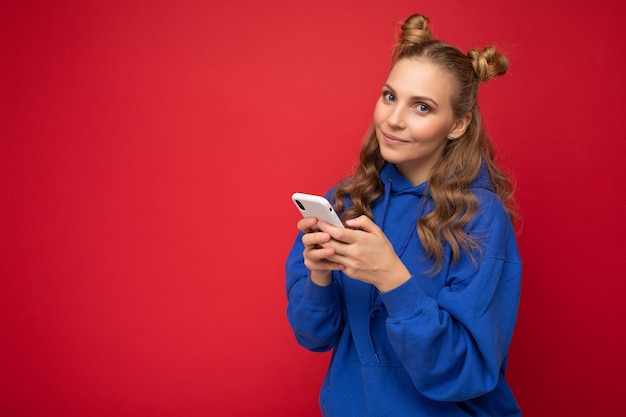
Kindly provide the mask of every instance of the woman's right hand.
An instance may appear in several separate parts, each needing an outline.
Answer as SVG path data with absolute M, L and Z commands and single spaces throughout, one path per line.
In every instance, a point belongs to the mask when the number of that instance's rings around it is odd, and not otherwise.
M 314 217 L 305 217 L 297 222 L 298 229 L 303 232 L 302 242 L 305 248 L 303 252 L 305 266 L 311 271 L 311 280 L 316 284 L 322 286 L 329 286 L 332 282 L 332 271 L 344 269 L 342 265 L 328 260 L 327 257 L 332 257 L 335 253 L 335 249 L 323 247 L 326 243 L 330 242 L 331 238 L 330 234 L 312 228 L 318 224 L 318 219 Z

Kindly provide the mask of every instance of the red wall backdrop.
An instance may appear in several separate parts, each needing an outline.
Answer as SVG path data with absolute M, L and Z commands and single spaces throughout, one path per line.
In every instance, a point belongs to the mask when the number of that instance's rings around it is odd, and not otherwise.
M 297 346 L 286 321 L 283 264 L 295 234 L 296 212 L 288 198 L 293 191 L 323 192 L 351 169 L 389 64 L 394 23 L 419 10 L 431 18 L 435 34 L 465 49 L 493 43 L 510 56 L 511 72 L 483 88 L 481 101 L 488 127 L 498 146 L 503 164 L 516 175 L 524 225 L 518 241 L 525 264 L 522 306 L 510 355 L 509 378 L 526 416 L 623 416 L 626 333 L 625 287 L 624 110 L 626 91 L 624 77 L 625 3 L 619 0 L 586 3 L 561 0 L 500 3 L 486 0 L 378 1 L 122 1 L 4 1 L 0 5 L 0 414 L 8 416 L 318 416 L 317 395 L 329 356 L 307 352 Z

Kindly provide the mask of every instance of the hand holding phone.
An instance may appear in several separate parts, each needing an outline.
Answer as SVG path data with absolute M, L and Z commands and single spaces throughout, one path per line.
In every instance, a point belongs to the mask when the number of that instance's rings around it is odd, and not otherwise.
M 304 218 L 305 217 L 313 217 L 337 227 L 344 228 L 344 226 L 328 200 L 324 197 L 310 194 L 300 193 L 294 193 L 292 196 L 292 200 Z

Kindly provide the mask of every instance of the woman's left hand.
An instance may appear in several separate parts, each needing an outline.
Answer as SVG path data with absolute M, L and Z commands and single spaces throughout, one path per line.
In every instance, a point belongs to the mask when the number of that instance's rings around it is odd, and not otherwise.
M 382 292 L 390 291 L 410 279 L 411 274 L 394 251 L 393 247 L 381 229 L 370 219 L 363 215 L 357 218 L 348 220 L 345 223 L 348 228 L 344 229 L 335 227 L 323 222 L 317 223 L 321 230 L 331 235 L 333 239 L 321 246 L 325 248 L 332 247 L 336 253 L 327 260 L 342 265 L 344 273 L 351 278 L 375 285 Z

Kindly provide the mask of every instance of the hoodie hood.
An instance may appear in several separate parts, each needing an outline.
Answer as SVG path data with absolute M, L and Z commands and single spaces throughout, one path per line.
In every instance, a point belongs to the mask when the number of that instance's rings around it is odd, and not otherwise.
M 399 172 L 393 164 L 387 163 L 380 172 L 380 178 L 384 186 L 384 194 L 382 200 L 378 200 L 372 207 L 372 212 L 376 221 L 391 241 L 397 243 L 394 248 L 399 257 L 403 253 L 410 239 L 416 232 L 418 218 L 435 208 L 429 195 L 427 182 L 414 186 Z M 392 194 L 394 198 L 390 199 Z
M 380 172 L 380 179 L 384 185 L 384 193 L 383 198 L 373 205 L 372 211 L 376 221 L 389 237 L 391 241 L 402 242 L 395 249 L 399 257 L 403 253 L 411 238 L 416 232 L 418 219 L 434 209 L 434 204 L 429 191 L 428 182 L 414 186 L 401 174 L 393 164 L 387 163 Z M 486 164 L 483 163 L 477 176 L 472 183 L 471 190 L 482 189 L 493 192 Z M 394 199 L 390 199 L 391 195 L 394 195 Z
M 380 179 L 386 187 L 384 188 L 390 187 L 390 192 L 397 193 L 408 193 L 421 196 L 427 195 L 429 194 L 427 182 L 414 186 L 401 174 L 393 164 L 387 163 L 380 172 Z M 493 192 L 486 164 L 483 163 L 480 168 L 479 173 L 472 183 L 470 189 L 484 189 Z

